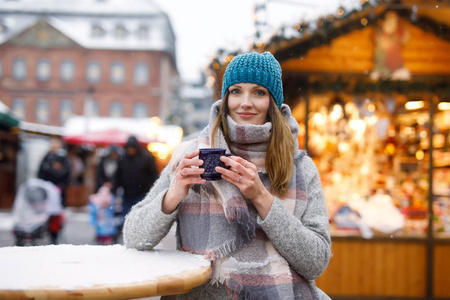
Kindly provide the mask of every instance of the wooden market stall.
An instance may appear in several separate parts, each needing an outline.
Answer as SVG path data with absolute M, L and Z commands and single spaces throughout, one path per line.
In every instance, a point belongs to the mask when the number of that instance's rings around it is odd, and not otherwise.
M 19 146 L 18 132 L 17 127 L 19 122 L 7 112 L 2 112 L 0 106 L 0 209 L 11 208 L 13 204 L 15 194 L 16 178 L 16 168 L 17 154 Z
M 440 1 L 412 1 L 384 2 L 374 6 L 365 1 L 360 10 L 348 12 L 341 8 L 333 15 L 319 19 L 316 24 L 300 23 L 281 30 L 268 41 L 254 44 L 253 51 L 269 51 L 279 60 L 283 71 L 284 96 L 301 128 L 300 144 L 313 158 L 319 170 L 326 198 L 333 244 L 333 256 L 327 269 L 316 281 L 317 285 L 334 299 L 450 299 L 450 160 L 450 4 Z M 213 61 L 210 68 L 215 79 L 217 98 L 221 89 L 221 79 L 227 64 L 237 53 L 222 53 Z M 342 218 L 343 206 L 362 219 L 367 216 L 378 217 L 369 230 Z M 382 207 L 386 209 L 377 216 L 376 211 Z

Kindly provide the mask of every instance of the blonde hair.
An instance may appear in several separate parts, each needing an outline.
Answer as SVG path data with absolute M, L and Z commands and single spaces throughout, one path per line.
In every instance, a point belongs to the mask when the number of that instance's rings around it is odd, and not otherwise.
M 265 163 L 266 170 L 268 174 L 270 183 L 270 188 L 274 195 L 281 197 L 286 196 L 293 171 L 293 158 L 295 143 L 288 123 L 279 110 L 272 96 L 270 95 L 271 100 L 268 111 L 268 119 L 272 124 L 272 132 L 269 140 L 269 144 L 266 156 Z M 216 141 L 215 134 L 218 130 L 222 131 L 227 144 L 230 143 L 227 123 L 228 107 L 228 90 L 224 95 L 222 104 L 219 110 L 218 116 L 213 124 L 211 145 L 214 147 L 220 141 Z

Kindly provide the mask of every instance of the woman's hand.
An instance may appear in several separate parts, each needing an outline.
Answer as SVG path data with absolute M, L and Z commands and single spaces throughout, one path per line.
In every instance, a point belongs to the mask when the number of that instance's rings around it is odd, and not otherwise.
M 172 213 L 177 207 L 181 200 L 186 197 L 191 186 L 195 184 L 202 184 L 207 181 L 199 177 L 204 172 L 204 168 L 193 168 L 193 165 L 197 167 L 202 165 L 203 161 L 199 159 L 193 158 L 199 155 L 199 150 L 196 150 L 186 154 L 179 164 L 175 170 L 175 181 L 166 194 L 163 200 L 162 205 L 162 211 L 167 214 Z
M 230 169 L 219 167 L 215 168 L 217 172 L 222 174 L 222 178 L 237 186 L 245 198 L 252 202 L 263 220 L 269 212 L 273 202 L 273 197 L 265 187 L 258 175 L 257 167 L 252 163 L 238 156 L 229 156 L 231 157 L 221 156 L 221 161 L 223 161 L 226 166 L 230 166 Z

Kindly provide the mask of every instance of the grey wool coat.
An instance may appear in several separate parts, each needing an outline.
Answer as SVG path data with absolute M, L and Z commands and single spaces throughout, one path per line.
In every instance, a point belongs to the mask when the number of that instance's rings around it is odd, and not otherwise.
M 301 215 L 294 215 L 290 213 L 279 198 L 275 197 L 269 213 L 265 219 L 257 218 L 257 224 L 267 235 L 278 251 L 295 271 L 306 279 L 312 282 L 326 269 L 331 253 L 331 242 L 328 229 L 328 219 L 324 196 L 318 171 L 310 156 L 305 155 L 298 163 L 302 169 L 305 176 L 307 191 L 307 204 Z M 170 214 L 164 214 L 161 209 L 163 199 L 170 186 L 170 163 L 161 173 L 160 177 L 143 200 L 134 206 L 126 217 L 123 230 L 124 243 L 127 248 L 134 248 L 140 250 L 149 250 L 156 246 L 167 234 L 177 218 L 178 209 Z M 177 295 L 176 299 L 228 299 L 226 288 L 222 285 L 212 285 L 210 281 L 185 294 Z

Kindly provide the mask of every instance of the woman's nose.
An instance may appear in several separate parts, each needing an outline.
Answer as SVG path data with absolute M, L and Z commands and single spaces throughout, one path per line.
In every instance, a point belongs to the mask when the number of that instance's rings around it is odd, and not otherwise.
M 241 101 L 241 106 L 243 106 L 247 107 L 252 105 L 251 98 L 249 93 L 244 93 L 243 96 L 242 103 Z

